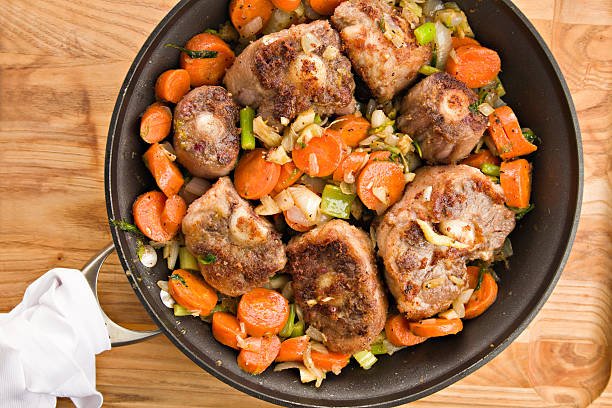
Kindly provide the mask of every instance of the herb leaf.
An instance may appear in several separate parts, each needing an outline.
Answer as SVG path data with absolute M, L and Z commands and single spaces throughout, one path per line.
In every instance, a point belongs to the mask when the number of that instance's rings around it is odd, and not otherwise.
M 469 110 L 473 113 L 480 113 L 480 110 L 479 112 L 478 108 L 480 105 L 480 100 L 479 100 L 475 102 L 474 103 L 469 105 Z
M 131 233 L 134 234 L 139 237 L 144 237 L 143 233 L 133 224 L 126 222 L 128 221 L 120 220 L 113 219 L 109 221 L 111 225 L 116 227 L 125 232 Z
M 190 58 L 195 59 L 204 59 L 213 58 L 217 57 L 218 53 L 217 51 L 201 50 L 193 50 L 189 49 L 170 43 L 166 44 L 165 43 L 165 47 L 174 48 L 179 50 L 187 54 Z
M 205 256 L 199 256 L 197 257 L 198 263 L 202 264 L 203 265 L 209 265 L 215 262 L 216 262 L 217 259 L 215 255 L 213 254 L 208 254 Z
M 532 203 L 526 208 L 507 207 L 515 213 L 515 219 L 518 220 L 522 219 L 526 214 L 532 211 L 535 207 L 536 206 Z
M 412 141 L 414 142 L 412 142 L 417 152 L 419 157 L 422 159 L 423 157 L 423 155 L 421 147 L 419 143 L 415 140 Z
M 171 280 L 179 281 L 180 283 L 186 287 L 188 287 L 188 286 L 185 281 L 184 278 L 177 274 L 174 274 L 174 273 L 168 278 Z

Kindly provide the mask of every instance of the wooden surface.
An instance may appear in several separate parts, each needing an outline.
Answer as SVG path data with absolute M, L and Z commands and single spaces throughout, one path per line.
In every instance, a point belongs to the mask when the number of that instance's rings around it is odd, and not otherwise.
M 150 31 L 176 2 L 171 0 L 97 0 L 2 0 L 0 8 L 0 201 L 0 312 L 6 312 L 18 303 L 27 285 L 48 269 L 56 266 L 79 267 L 110 240 L 104 200 L 103 165 L 107 130 L 114 102 L 128 67 Z M 585 158 L 585 187 L 581 223 L 570 260 L 551 298 L 528 329 L 502 354 L 466 379 L 411 405 L 417 407 L 573 407 L 612 407 L 612 387 L 610 380 L 612 285 L 610 136 L 612 71 L 612 1 L 606 0 L 521 0 L 516 3 L 536 25 L 558 59 L 573 94 L 582 127 Z M 108 407 L 166 407 L 271 406 L 237 391 L 210 376 L 185 357 L 163 336 L 145 343 L 114 349 L 97 357 L 97 383 Z M 151 323 L 133 293 L 115 258 L 102 272 L 100 288 L 103 306 L 111 317 L 131 327 L 148 327 Z M 71 406 L 64 399 L 60 406 Z

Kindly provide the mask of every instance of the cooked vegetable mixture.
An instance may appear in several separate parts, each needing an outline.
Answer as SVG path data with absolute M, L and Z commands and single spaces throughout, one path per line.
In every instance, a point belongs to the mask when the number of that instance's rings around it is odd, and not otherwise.
M 119 219 L 113 225 L 136 236 L 139 259 L 145 267 L 155 267 L 160 249 L 170 271 L 167 281 L 159 281 L 161 300 L 179 316 L 196 316 L 211 324 L 216 341 L 238 351 L 237 364 L 248 373 L 259 374 L 275 363 L 274 370 L 298 369 L 301 381 L 319 386 L 329 372 L 338 375 L 352 358 L 366 371 L 378 361 L 376 355 L 390 354 L 440 336 L 455 335 L 463 329 L 463 321 L 483 314 L 496 300 L 499 281 L 491 265 L 513 255 L 508 237 L 516 221 L 532 210 L 530 154 L 537 150 L 535 132 L 521 127 L 514 111 L 501 100 L 506 92 L 499 78 L 502 62 L 497 52 L 476 40 L 465 13 L 455 3 L 427 0 L 233 0 L 229 3 L 230 22 L 191 37 L 185 44 L 166 44 L 177 52 L 178 68 L 161 73 L 155 85 L 156 99 L 141 116 L 140 137 L 150 146 L 142 158 L 159 188 L 140 195 L 133 204 L 133 224 Z

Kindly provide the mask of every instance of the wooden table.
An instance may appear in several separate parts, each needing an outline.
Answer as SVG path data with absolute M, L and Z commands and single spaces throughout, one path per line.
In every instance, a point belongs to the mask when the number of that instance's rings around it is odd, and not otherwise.
M 176 1 L 172 0 L 97 0 L 2 0 L 0 8 L 0 190 L 2 194 L 0 205 L 0 312 L 8 311 L 19 302 L 27 285 L 48 269 L 58 266 L 79 267 L 111 240 L 106 215 L 103 180 L 103 165 L 107 130 L 114 102 L 129 65 L 149 33 Z M 412 405 L 423 407 L 562 407 L 612 407 L 612 386 L 610 380 L 612 285 L 611 209 L 610 134 L 612 4 L 611 0 L 521 0 L 516 3 L 534 23 L 558 59 L 572 92 L 581 123 L 585 161 L 585 188 L 581 222 L 570 260 L 553 294 L 530 327 L 504 352 L 480 370 L 455 384 Z M 111 350 L 97 357 L 97 383 L 108 407 L 168 407 L 267 406 L 271 405 L 240 393 L 204 372 L 174 347 L 164 336 L 147 342 Z M 102 304 L 112 318 L 133 328 L 150 327 L 151 322 L 134 295 L 116 258 L 103 270 L 100 287 Z M 61 401 L 60 406 L 70 406 L 69 402 Z

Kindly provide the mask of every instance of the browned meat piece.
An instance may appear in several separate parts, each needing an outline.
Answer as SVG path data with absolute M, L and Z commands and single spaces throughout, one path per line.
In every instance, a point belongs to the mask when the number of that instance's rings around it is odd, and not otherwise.
M 353 95 L 355 85 L 349 60 L 340 53 L 341 44 L 338 33 L 331 28 L 328 21 L 323 20 L 299 25 L 263 37 L 250 45 L 239 55 L 234 64 L 227 72 L 224 82 L 238 103 L 260 108 L 258 112 L 263 118 L 279 122 L 281 117 L 292 119 L 302 112 L 313 107 L 316 113 L 324 115 L 353 113 L 356 107 Z
M 445 310 L 466 286 L 466 261 L 476 259 L 491 260 L 494 252 L 502 246 L 507 235 L 513 230 L 515 224 L 514 213 L 504 206 L 504 197 L 500 186 L 494 183 L 477 169 L 465 165 L 424 167 L 416 171 L 416 177 L 408 187 L 402 199 L 389 210 L 380 221 L 376 231 L 379 254 L 384 261 L 386 282 L 400 309 L 411 320 L 426 318 Z M 427 241 L 417 220 L 424 221 L 445 235 L 465 245 L 465 249 L 433 244 Z
M 321 331 L 326 337 L 326 345 L 332 352 L 353 353 L 368 348 L 374 339 L 384 328 L 387 310 L 387 302 L 377 271 L 372 244 L 367 235 L 362 231 L 341 220 L 333 220 L 291 240 L 287 247 L 289 261 L 287 271 L 293 275 L 293 288 L 296 302 L 303 311 L 305 321 Z
M 400 116 L 397 123 L 401 131 L 408 134 L 420 144 L 423 154 L 423 158 L 430 163 L 441 163 L 445 164 L 454 163 L 466 157 L 476 145 L 487 127 L 487 118 L 478 112 L 471 112 L 470 105 L 478 101 L 477 95 L 462 82 L 457 80 L 446 73 L 437 73 L 424 79 L 410 90 L 402 102 Z
M 350 0 L 342 3 L 337 7 L 331 19 L 334 26 L 340 33 L 344 46 L 355 69 L 368 86 L 374 96 L 381 100 L 389 100 L 412 83 L 417 77 L 419 68 L 430 61 L 432 54 L 431 46 L 420 46 L 417 41 L 407 21 L 384 0 Z
M 226 175 L 234 168 L 239 152 L 239 131 L 236 126 L 239 116 L 238 107 L 233 101 L 227 90 L 219 86 L 202 86 L 192 90 L 176 105 L 174 116 L 174 146 L 178 162 L 188 169 L 191 174 L 199 177 L 214 178 Z
M 200 263 L 200 269 L 203 276 L 208 283 L 220 292 L 229 296 L 238 296 L 266 283 L 270 277 L 285 266 L 287 260 L 283 244 L 271 223 L 254 213 L 249 203 L 240 197 L 228 177 L 223 177 L 201 197 L 190 205 L 182 224 L 186 247 L 196 256 L 215 258 L 213 262 L 207 265 Z

